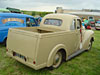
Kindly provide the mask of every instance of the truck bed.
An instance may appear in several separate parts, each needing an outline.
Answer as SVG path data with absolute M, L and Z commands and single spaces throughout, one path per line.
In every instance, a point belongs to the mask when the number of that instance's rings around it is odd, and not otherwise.
M 58 32 L 60 30 L 51 28 L 41 27 L 28 27 L 26 28 L 17 28 L 15 29 L 20 29 L 21 30 L 33 32 L 43 34 L 43 33 L 47 33 Z

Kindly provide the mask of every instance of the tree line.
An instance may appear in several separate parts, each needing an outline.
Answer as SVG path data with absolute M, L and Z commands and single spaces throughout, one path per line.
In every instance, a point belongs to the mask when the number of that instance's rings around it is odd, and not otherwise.
M 32 11 L 21 11 L 25 14 L 31 15 L 35 17 L 35 16 L 39 16 L 44 17 L 45 15 L 53 13 L 54 12 L 44 12 Z

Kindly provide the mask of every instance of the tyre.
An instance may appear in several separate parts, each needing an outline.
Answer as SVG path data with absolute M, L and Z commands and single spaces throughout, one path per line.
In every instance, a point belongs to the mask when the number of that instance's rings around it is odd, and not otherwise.
M 6 38 L 3 43 L 4 47 L 5 46 L 7 45 L 6 41 L 7 43 L 7 38 Z
M 91 50 L 92 46 L 92 41 L 90 41 L 88 47 L 87 51 L 88 49 L 88 51 Z
M 63 56 L 61 51 L 58 51 L 55 55 L 53 61 L 53 66 L 52 64 L 51 69 L 56 69 L 57 68 L 62 64 Z

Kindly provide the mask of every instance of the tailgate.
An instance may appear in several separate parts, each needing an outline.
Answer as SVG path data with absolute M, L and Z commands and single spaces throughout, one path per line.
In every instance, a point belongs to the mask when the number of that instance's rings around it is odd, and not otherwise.
M 17 29 L 10 29 L 8 35 L 7 44 L 7 48 L 12 51 L 16 52 L 26 57 L 28 57 L 34 59 L 35 57 L 35 53 L 36 55 L 35 50 L 36 52 L 37 38 L 38 40 L 37 36 L 38 38 L 37 34 L 34 34 L 34 32 L 31 32 Z

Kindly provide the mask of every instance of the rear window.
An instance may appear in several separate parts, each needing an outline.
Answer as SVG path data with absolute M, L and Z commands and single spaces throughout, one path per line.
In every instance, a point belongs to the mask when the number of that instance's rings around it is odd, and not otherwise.
M 44 23 L 44 24 L 48 25 L 61 26 L 62 22 L 62 20 L 58 19 L 46 19 Z

